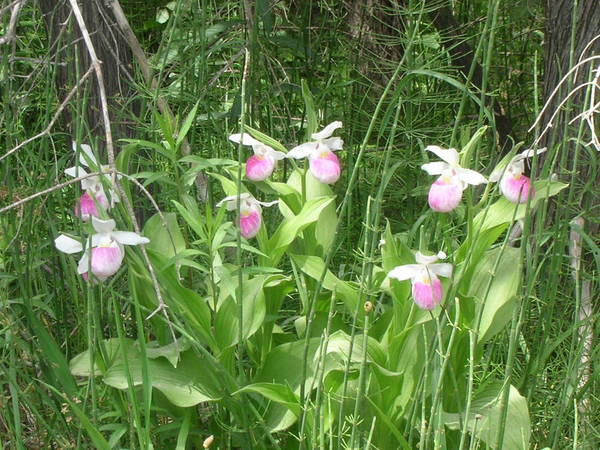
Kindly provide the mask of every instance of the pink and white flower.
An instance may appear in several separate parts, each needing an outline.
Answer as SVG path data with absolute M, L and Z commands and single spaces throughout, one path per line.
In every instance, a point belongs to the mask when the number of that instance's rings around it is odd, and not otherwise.
M 535 195 L 535 190 L 529 177 L 523 175 L 525 159 L 530 158 L 537 154 L 545 152 L 546 148 L 536 150 L 528 149 L 519 154 L 514 156 L 505 167 L 496 168 L 490 177 L 490 181 L 496 181 L 500 180 L 499 188 L 507 200 L 513 203 L 525 203 Z
M 269 177 L 274 171 L 277 161 L 284 159 L 286 156 L 284 152 L 277 151 L 257 140 L 248 134 L 238 134 L 230 135 L 229 140 L 236 143 L 242 143 L 242 145 L 252 146 L 254 153 L 246 162 L 246 174 L 247 178 L 253 181 L 262 181 Z
M 445 149 L 438 146 L 428 146 L 425 150 L 431 151 L 443 160 L 424 164 L 420 167 L 431 175 L 441 175 L 431 186 L 428 197 L 428 203 L 432 209 L 438 212 L 449 212 L 456 208 L 462 199 L 462 194 L 467 185 L 477 185 L 487 183 L 487 179 L 476 171 L 464 168 L 459 165 L 459 155 L 456 149 Z
M 337 137 L 331 137 L 334 131 L 342 127 L 342 122 L 336 121 L 326 126 L 324 129 L 311 135 L 313 141 L 299 145 L 288 152 L 287 157 L 297 159 L 308 158 L 311 174 L 319 181 L 323 183 L 330 184 L 335 183 L 339 178 L 341 174 L 341 166 L 338 157 L 332 152 L 343 149 L 343 142 L 341 138 Z
M 228 196 L 215 205 L 220 208 L 224 203 L 228 211 L 236 211 L 238 200 L 240 204 L 240 216 L 238 222 L 241 234 L 244 238 L 249 239 L 257 235 L 262 223 L 262 210 L 261 205 L 264 206 L 269 207 L 278 203 L 278 201 L 266 202 L 257 201 L 250 193 L 243 193 L 237 196 Z
M 448 263 L 436 263 L 438 260 L 447 258 L 445 252 L 438 252 L 437 255 L 429 256 L 424 255 L 420 252 L 416 252 L 415 257 L 417 264 L 412 264 L 397 266 L 388 273 L 388 277 L 402 281 L 410 279 L 412 286 L 412 295 L 415 302 L 419 308 L 426 310 L 431 310 L 440 304 L 443 297 L 443 290 L 439 276 L 448 278 L 452 276 L 453 266 Z
M 89 281 L 89 270 L 96 280 L 103 281 L 117 272 L 121 265 L 124 258 L 124 250 L 123 245 L 137 245 L 149 243 L 149 239 L 132 232 L 114 230 L 116 225 L 114 219 L 102 220 L 92 216 L 92 224 L 96 233 L 91 236 L 89 247 L 85 247 L 81 242 L 66 235 L 61 235 L 55 239 L 55 245 L 58 250 L 68 254 L 84 252 L 78 264 L 78 273 Z
M 111 206 L 101 181 L 100 176 L 93 176 L 81 180 L 81 187 L 85 192 L 78 200 L 74 208 L 74 214 L 87 222 L 92 216 L 99 217 L 98 205 L 104 210 L 109 210 Z M 68 176 L 77 177 L 87 175 L 86 170 L 82 167 L 88 167 L 92 172 L 109 173 L 109 165 L 99 165 L 90 146 L 86 144 L 79 144 L 80 151 L 78 164 L 73 167 L 67 168 L 64 172 Z M 119 201 L 118 197 L 112 188 L 109 191 L 110 198 L 114 201 Z M 73 141 L 73 150 L 77 151 L 78 144 Z

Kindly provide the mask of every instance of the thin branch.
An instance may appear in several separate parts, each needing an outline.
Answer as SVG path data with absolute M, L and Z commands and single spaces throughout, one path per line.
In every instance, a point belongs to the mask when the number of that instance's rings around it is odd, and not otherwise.
M 85 80 L 90 76 L 93 71 L 93 67 L 91 65 L 90 67 L 68 94 L 60 105 L 47 126 L 43 131 L 34 136 L 27 139 L 16 146 L 0 157 L 0 162 L 21 148 L 34 141 L 50 133 L 51 130 L 72 97 L 79 89 Z
M 9 24 L 4 36 L 0 37 L 0 46 L 9 42 L 16 37 L 15 31 L 20 11 L 24 5 L 26 0 L 18 0 L 13 3 Z

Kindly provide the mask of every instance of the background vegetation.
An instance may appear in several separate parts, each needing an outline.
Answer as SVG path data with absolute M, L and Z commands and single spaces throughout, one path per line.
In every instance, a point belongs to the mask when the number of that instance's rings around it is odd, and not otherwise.
M 594 40 L 599 13 L 592 0 L 574 2 L 523 0 L 513 2 L 424 0 L 382 1 L 211 1 L 207 0 L 83 2 L 81 9 L 99 55 L 108 93 L 118 166 L 145 187 L 156 205 L 131 180 L 124 180 L 138 220 L 154 242 L 148 246 L 169 304 L 167 321 L 161 313 L 146 321 L 156 302 L 141 254 L 129 252 L 130 265 L 102 286 L 89 285 L 76 275 L 74 262 L 54 249 L 54 238 L 67 230 L 85 231 L 71 212 L 80 192 L 76 183 L 20 203 L 29 197 L 66 181 L 62 170 L 73 165 L 72 140 L 90 143 L 105 162 L 108 155 L 95 76 L 69 1 L 5 1 L 2 7 L 0 154 L 0 381 L 0 440 L 6 448 L 201 448 L 204 438 L 215 434 L 215 448 L 335 448 L 496 447 L 513 425 L 506 404 L 496 414 L 498 429 L 478 434 L 462 417 L 454 427 L 444 414 L 457 414 L 445 397 L 461 396 L 460 404 L 478 400 L 472 393 L 452 388 L 452 379 L 418 385 L 398 418 L 376 408 L 380 377 L 366 375 L 377 358 L 367 354 L 364 317 L 328 307 L 344 296 L 292 258 L 267 263 L 259 254 L 244 252 L 215 203 L 229 193 L 227 184 L 207 172 L 236 177 L 235 163 L 246 159 L 227 139 L 243 122 L 291 148 L 305 140 L 306 126 L 343 121 L 342 177 L 327 194 L 337 195 L 339 226 L 319 258 L 336 278 L 357 292 L 356 304 L 375 304 L 369 336 L 383 341 L 390 294 L 377 285 L 377 269 L 386 265 L 377 246 L 380 239 L 431 251 L 457 247 L 468 238 L 463 211 L 446 216 L 432 214 L 425 201 L 431 178 L 421 170 L 427 144 L 463 148 L 477 131 L 488 126 L 472 151 L 472 167 L 488 174 L 519 142 L 549 146 L 546 157 L 537 162 L 531 177 L 558 179 L 569 186 L 527 215 L 515 240 L 523 274 L 509 284 L 516 293 L 506 324 L 477 349 L 477 356 L 457 355 L 446 334 L 429 347 L 432 378 L 447 364 L 464 378 L 470 367 L 475 388 L 493 379 L 507 395 L 514 389 L 527 401 L 531 448 L 597 448 L 600 441 L 596 345 L 595 277 L 599 269 L 597 179 L 598 157 L 594 123 L 598 40 Z M 267 311 L 260 333 L 233 324 L 228 349 L 219 354 L 189 322 L 196 312 L 186 312 L 176 298 L 219 302 L 214 282 L 229 283 L 219 266 L 252 268 L 281 300 L 281 308 Z M 340 350 L 339 365 L 329 370 L 316 363 L 316 387 L 273 391 L 241 389 L 280 370 L 283 387 L 307 367 L 268 367 L 267 354 L 281 344 L 301 343 L 294 351 L 306 353 L 338 330 L 352 337 L 350 347 Z M 237 390 L 206 392 L 193 406 L 161 389 L 150 389 L 150 379 L 173 358 L 180 368 L 194 355 L 188 371 L 209 385 L 224 377 Z M 181 240 L 180 251 L 170 251 L 154 206 L 165 212 Z M 125 347 L 141 367 L 121 367 L 120 379 L 103 376 Z M 298 418 L 279 428 L 269 422 L 275 403 Z M 295 168 L 288 161 L 276 171 L 273 181 L 285 182 Z M 446 319 L 431 320 L 431 338 L 455 319 L 450 311 Z M 271 230 L 282 220 L 277 210 L 264 210 L 266 226 Z M 187 350 L 165 348 L 172 342 L 168 321 Z M 116 8 L 121 8 L 140 46 L 126 31 Z M 513 238 L 507 225 L 497 240 L 507 245 Z M 418 343 L 402 348 L 403 354 L 425 351 Z M 118 213 L 122 223 L 133 226 L 124 207 Z M 444 388 L 440 409 L 431 392 Z M 206 333 L 219 333 L 219 325 L 209 321 Z M 469 349 L 468 325 L 464 325 L 464 348 Z M 303 240 L 289 254 L 311 246 Z M 265 198 L 274 193 L 268 186 L 260 186 Z M 580 60 L 579 70 L 559 83 Z M 485 389 L 476 406 L 485 409 Z M 171 143 L 173 154 L 164 151 L 163 142 Z M 144 387 L 133 387 L 138 373 Z

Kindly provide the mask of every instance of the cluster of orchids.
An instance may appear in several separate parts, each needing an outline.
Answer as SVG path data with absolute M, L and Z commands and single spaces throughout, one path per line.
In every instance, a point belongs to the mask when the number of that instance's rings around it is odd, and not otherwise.
M 468 185 L 478 185 L 488 183 L 488 179 L 476 171 L 461 167 L 457 150 L 452 148 L 446 149 L 436 146 L 428 146 L 426 150 L 432 152 L 442 160 L 424 164 L 420 167 L 430 175 L 439 175 L 438 179 L 431 185 L 428 196 L 429 206 L 436 212 L 447 213 L 453 210 L 459 205 L 464 191 Z M 440 304 L 443 298 L 443 289 L 438 276 L 451 278 L 453 268 L 451 264 L 435 262 L 447 258 L 443 251 L 433 256 L 428 256 L 416 251 L 415 259 L 417 264 L 412 264 L 397 266 L 388 273 L 388 277 L 401 281 L 410 279 L 412 286 L 412 295 L 415 302 L 420 309 L 431 310 Z M 506 165 L 496 168 L 490 177 L 489 181 L 498 182 L 500 191 L 509 202 L 517 204 L 528 202 L 536 193 L 530 178 L 523 174 L 525 167 L 525 160 L 545 151 L 544 148 L 536 150 L 529 149 L 513 157 Z
M 102 182 L 102 177 L 109 172 L 108 166 L 98 164 L 90 146 L 81 143 L 78 162 L 75 166 L 65 170 L 65 174 L 74 177 L 79 177 L 88 175 L 84 167 L 100 174 L 81 179 L 81 187 L 84 192 L 77 201 L 74 210 L 74 215 L 85 222 L 90 222 L 95 233 L 89 235 L 84 242 L 63 234 L 56 238 L 54 242 L 57 249 L 67 254 L 71 254 L 83 252 L 83 256 L 79 261 L 77 271 L 86 281 L 103 281 L 117 272 L 121 265 L 125 255 L 123 245 L 136 245 L 149 243 L 149 239 L 132 232 L 115 230 L 116 224 L 114 220 L 109 218 L 107 214 L 118 198 L 113 188 L 108 189 L 108 197 Z M 78 146 L 74 141 L 73 149 L 77 154 Z
M 248 179 L 256 182 L 263 181 L 270 177 L 275 169 L 277 162 L 286 158 L 299 159 L 308 159 L 310 172 L 314 178 L 323 183 L 333 184 L 340 178 L 341 172 L 340 159 L 332 152 L 343 149 L 343 142 L 341 138 L 331 136 L 335 131 L 343 126 L 341 121 L 335 121 L 326 126 L 323 130 L 311 135 L 311 141 L 292 148 L 287 154 L 276 150 L 247 134 L 233 134 L 229 138 L 232 142 L 244 145 L 251 146 L 254 154 L 246 161 L 245 172 Z M 262 205 L 267 207 L 277 204 L 279 201 L 265 202 L 258 201 L 250 193 L 240 193 L 242 194 L 226 197 L 217 204 L 217 208 L 225 204 L 228 211 L 234 211 L 239 208 L 238 223 L 241 235 L 247 239 L 253 238 L 259 232 L 262 222 Z

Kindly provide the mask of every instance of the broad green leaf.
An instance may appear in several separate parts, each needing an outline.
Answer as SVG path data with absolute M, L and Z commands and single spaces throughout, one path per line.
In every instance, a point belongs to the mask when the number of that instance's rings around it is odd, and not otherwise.
M 175 405 L 181 407 L 190 407 L 202 402 L 220 400 L 220 387 L 216 379 L 216 374 L 211 374 L 210 366 L 203 363 L 202 359 L 189 350 L 180 355 L 180 360 L 176 369 L 165 358 L 151 359 L 147 360 L 148 368 L 152 386 L 160 391 Z M 120 358 L 104 375 L 103 380 L 107 385 L 123 390 L 128 388 L 127 367 Z M 128 362 L 127 366 L 133 383 L 136 386 L 143 384 L 142 363 L 140 353 L 127 354 Z
M 102 360 L 102 355 L 100 351 L 96 351 L 94 356 L 95 358 L 93 376 L 101 376 L 117 359 L 121 357 L 121 341 L 117 338 L 113 338 L 102 341 L 102 344 L 106 358 L 106 362 Z M 72 375 L 77 376 L 88 377 L 92 376 L 92 372 L 89 349 L 72 358 L 69 364 L 70 371 Z M 136 353 L 135 345 L 135 341 L 128 339 L 123 339 L 126 353 Z
M 156 214 L 146 221 L 143 230 L 143 235 L 150 239 L 150 243 L 146 244 L 147 248 L 167 257 L 172 257 L 186 248 L 186 244 L 177 221 L 176 213 L 163 213 L 162 219 L 159 214 Z
M 164 346 L 158 346 L 158 342 L 154 341 L 146 344 L 146 354 L 148 358 L 153 359 L 164 357 L 170 362 L 173 367 L 177 367 L 180 353 L 189 349 L 190 345 L 189 341 L 183 338 L 179 338 L 176 342 L 173 342 Z
M 509 223 L 514 220 L 519 220 L 524 218 L 527 211 L 527 204 L 513 204 L 503 197 L 490 206 L 485 210 L 480 211 L 474 219 L 474 230 L 478 230 L 482 231 L 505 223 Z M 568 186 L 567 184 L 548 180 L 540 180 L 533 183 L 536 194 L 530 202 L 530 209 L 535 208 L 539 202 L 547 198 L 555 195 Z
M 498 247 L 487 252 L 483 258 L 478 262 L 468 290 L 468 295 L 477 298 L 478 310 L 483 309 L 479 331 L 479 342 L 483 343 L 499 332 L 511 320 L 516 299 L 522 267 L 519 248 L 507 247 Z M 497 258 L 500 259 L 496 267 Z M 476 318 L 479 313 L 475 313 Z
M 285 406 L 297 416 L 300 414 L 300 405 L 298 396 L 291 390 L 289 386 L 275 383 L 254 383 L 246 386 L 231 394 L 234 395 L 246 392 L 252 392 L 257 393 L 272 401 L 276 402 Z
M 358 301 L 358 292 L 346 282 L 336 277 L 330 270 L 325 267 L 325 263 L 320 257 L 316 256 L 299 255 L 291 254 L 290 256 L 301 271 L 315 280 L 319 281 L 325 271 L 325 276 L 321 285 L 329 291 L 335 291 L 337 297 L 341 298 L 344 303 L 349 314 L 354 314 Z
M 232 196 L 236 195 L 238 191 L 237 186 L 237 182 L 230 179 L 219 174 L 209 173 L 209 174 L 220 182 L 225 193 L 225 196 Z M 247 190 L 243 183 L 241 185 L 241 192 L 247 192 Z
M 306 203 L 299 214 L 290 218 L 285 218 L 269 241 L 268 245 L 271 265 L 275 267 L 287 248 L 305 228 L 319 220 L 321 213 L 327 206 L 333 202 L 334 197 L 320 197 L 306 202 Z
M 272 147 L 273 149 L 287 153 L 287 148 L 276 140 L 265 134 L 247 125 L 244 126 L 246 132 L 247 132 L 256 139 L 268 146 Z
M 468 420 L 468 428 L 475 438 L 484 441 L 490 448 L 496 448 L 496 442 L 498 427 L 502 420 L 501 415 L 500 388 L 502 383 L 495 383 L 476 393 L 473 401 Z M 501 446 L 502 450 L 520 450 L 529 448 L 531 428 L 527 402 L 525 398 L 511 385 L 508 399 L 504 438 Z M 444 413 L 444 423 L 451 429 L 460 430 L 462 421 L 466 420 L 458 414 Z

